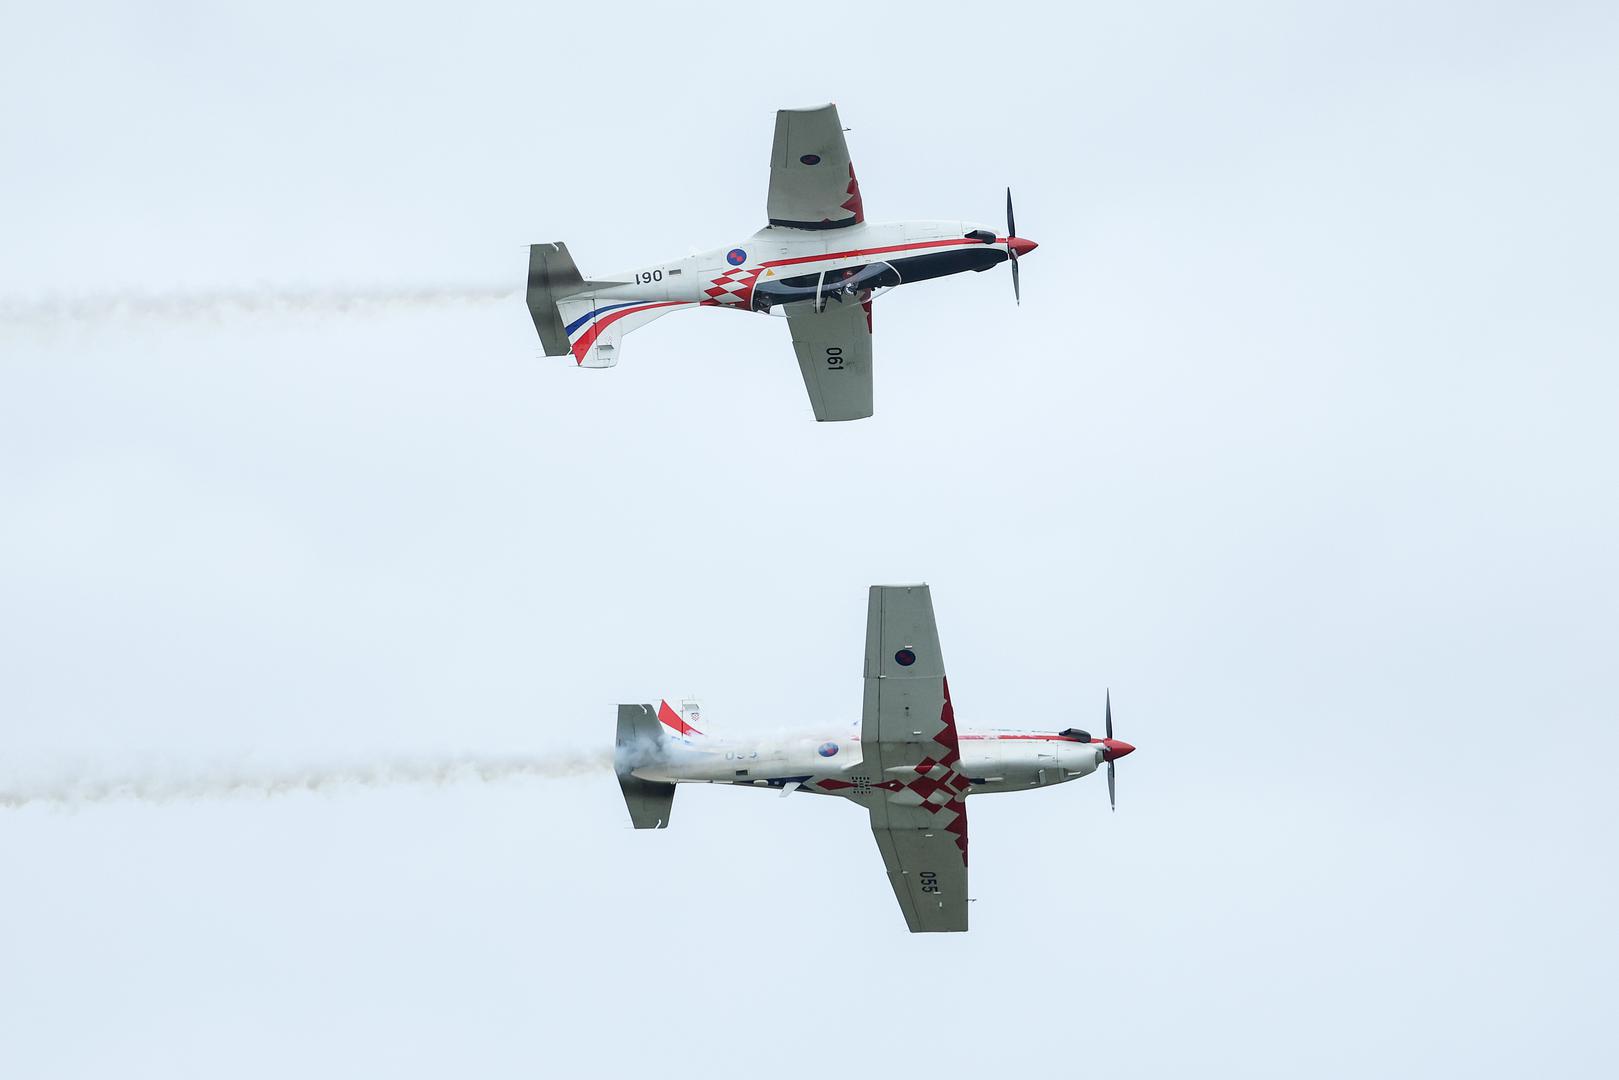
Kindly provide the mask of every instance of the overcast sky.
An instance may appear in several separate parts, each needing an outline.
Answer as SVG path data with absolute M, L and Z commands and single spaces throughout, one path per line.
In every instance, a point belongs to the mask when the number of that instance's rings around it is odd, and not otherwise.
M 615 5 L 182 4 L 7 6 L 0 71 L 0 792 L 82 775 L 168 777 L 586 751 L 610 743 L 616 702 L 699 693 L 713 728 L 740 735 L 858 719 L 865 591 L 872 582 L 929 581 L 961 726 L 1097 727 L 1111 686 L 1118 734 L 1140 748 L 1120 765 L 1117 815 L 1099 777 L 1047 791 L 972 800 L 972 933 L 907 936 L 862 813 L 842 801 L 688 786 L 665 833 L 633 832 L 611 774 L 0 810 L 0 1076 L 13 1077 L 699 1076 L 746 1066 L 782 1077 L 1007 1071 L 1114 1076 L 1592 1075 L 1612 1068 L 1615 963 L 1619 396 L 1616 352 L 1619 18 L 1611 4 Z M 520 297 L 355 311 L 186 308 L 197 295 L 517 289 L 530 241 L 565 240 L 587 275 L 737 242 L 762 225 L 773 110 L 837 101 L 871 218 L 999 219 L 1010 184 L 1030 255 L 1017 308 L 1005 270 L 899 290 L 876 307 L 877 416 L 854 424 L 815 425 L 780 322 L 699 310 L 638 330 L 606 373 L 543 357 Z M 134 294 L 169 298 L 160 318 L 101 305 Z

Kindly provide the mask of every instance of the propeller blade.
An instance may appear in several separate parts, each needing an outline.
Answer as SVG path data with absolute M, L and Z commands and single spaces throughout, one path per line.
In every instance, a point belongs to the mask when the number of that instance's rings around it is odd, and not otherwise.
M 1007 192 L 1007 233 L 1008 241 L 1007 252 L 1012 274 L 1016 302 L 1020 305 L 1021 301 L 1020 284 L 1017 249 L 1009 242 L 1016 234 L 1012 197 L 1009 186 Z
M 1110 688 L 1106 692 L 1107 696 L 1106 701 L 1106 736 L 1109 740 L 1113 738 L 1113 727 L 1111 715 Z
M 1110 809 L 1116 812 L 1115 768 L 1115 762 L 1110 760 L 1107 764 L 1108 766 L 1108 783 L 1110 802 Z

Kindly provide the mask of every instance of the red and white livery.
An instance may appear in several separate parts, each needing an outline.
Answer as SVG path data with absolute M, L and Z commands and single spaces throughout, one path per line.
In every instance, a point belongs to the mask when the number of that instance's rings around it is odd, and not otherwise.
M 594 280 L 583 279 L 564 243 L 532 244 L 526 300 L 547 356 L 571 356 L 580 367 L 609 368 L 618 362 L 625 334 L 675 310 L 698 306 L 785 315 L 816 420 L 850 420 L 872 416 L 872 301 L 894 287 L 1010 262 L 1017 289 L 1017 260 L 1037 245 L 1014 235 L 1011 197 L 1008 191 L 1006 232 L 960 220 L 867 223 L 862 197 L 835 105 L 778 112 L 771 160 L 767 227 L 732 245 Z
M 677 783 L 712 783 L 839 796 L 865 807 L 892 886 L 911 932 L 964 931 L 968 928 L 968 795 L 1048 787 L 1088 775 L 1106 763 L 1112 801 L 1115 763 L 1135 748 L 1113 737 L 1109 697 L 1104 739 L 1073 727 L 1060 732 L 959 730 L 950 696 L 928 586 L 873 586 L 870 591 L 865 654 L 865 691 L 862 718 L 857 727 L 788 741 L 732 742 L 708 736 L 697 702 L 619 705 L 615 768 L 635 828 L 667 827 Z

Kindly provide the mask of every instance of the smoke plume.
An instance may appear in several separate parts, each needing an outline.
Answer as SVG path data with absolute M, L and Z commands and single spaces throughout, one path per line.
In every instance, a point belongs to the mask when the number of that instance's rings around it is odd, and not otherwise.
M 13 809 L 34 805 L 75 806 L 120 801 L 160 804 L 181 801 L 253 797 L 265 798 L 292 794 L 408 786 L 438 787 L 469 782 L 495 783 L 522 778 L 555 779 L 609 770 L 613 761 L 611 749 L 597 752 L 538 756 L 467 757 L 407 759 L 358 765 L 309 768 L 265 768 L 222 766 L 186 771 L 150 770 L 120 775 L 85 772 L 27 781 L 0 780 L 0 808 Z
M 465 287 L 457 288 L 339 289 L 290 290 L 269 288 L 187 293 L 112 292 L 30 300 L 0 297 L 0 325 L 41 328 L 135 320 L 199 321 L 245 315 L 264 316 L 356 315 L 493 303 L 516 295 L 511 288 Z

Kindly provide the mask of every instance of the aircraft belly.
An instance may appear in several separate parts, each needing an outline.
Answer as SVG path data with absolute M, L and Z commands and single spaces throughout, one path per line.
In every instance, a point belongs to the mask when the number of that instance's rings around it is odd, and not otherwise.
M 642 779 L 664 782 L 753 784 L 760 781 L 777 786 L 784 782 L 841 775 L 850 768 L 859 764 L 859 744 L 845 739 L 812 740 L 802 745 L 773 750 L 747 744 L 700 749 L 685 747 L 669 749 L 665 759 L 635 770 L 634 775 Z M 821 754 L 821 749 L 835 747 L 831 755 Z
M 962 741 L 962 771 L 973 781 L 972 794 L 1024 789 L 1039 784 L 1039 766 L 1036 752 L 1029 743 L 1014 743 L 975 739 Z
M 680 750 L 667 760 L 634 770 L 634 776 L 660 782 L 763 784 L 775 786 L 805 778 L 838 780 L 860 772 L 863 761 L 860 742 L 844 738 L 814 742 L 778 751 L 758 751 L 744 745 L 734 749 Z M 960 771 L 971 780 L 973 795 L 1049 786 L 1083 776 L 1095 767 L 1087 761 L 1082 769 L 1060 759 L 1051 744 L 1030 740 L 962 739 Z M 818 794 L 841 793 L 842 789 L 828 792 L 809 782 L 802 789 Z M 819 752 L 826 747 L 837 747 L 830 756 Z

